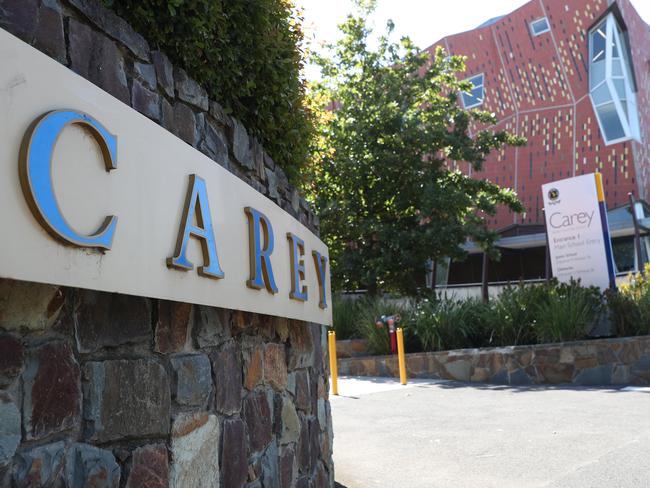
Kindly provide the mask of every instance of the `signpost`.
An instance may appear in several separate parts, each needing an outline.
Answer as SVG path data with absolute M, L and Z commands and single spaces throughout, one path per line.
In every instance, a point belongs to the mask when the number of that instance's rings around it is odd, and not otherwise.
M 545 210 L 545 216 L 549 250 L 553 274 L 560 282 L 566 282 L 572 279 L 580 279 L 584 286 L 597 286 L 602 290 L 615 287 L 614 263 L 601 175 L 596 173 L 570 178 L 542 185 Z

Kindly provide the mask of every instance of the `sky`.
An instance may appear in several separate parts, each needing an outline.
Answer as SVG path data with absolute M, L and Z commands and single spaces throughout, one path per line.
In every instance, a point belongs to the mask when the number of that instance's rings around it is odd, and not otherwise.
M 419 48 L 426 48 L 443 37 L 475 28 L 490 18 L 509 13 L 527 2 L 527 0 L 378 0 L 377 9 L 371 19 L 376 30 L 383 32 L 388 19 L 394 20 L 396 39 L 407 34 Z M 314 50 L 322 43 L 335 41 L 338 37 L 337 25 L 346 19 L 347 14 L 354 10 L 352 0 L 295 0 L 297 6 L 303 9 L 305 34 Z M 650 0 L 630 0 L 644 20 L 650 24 Z M 305 76 L 310 80 L 318 77 L 318 70 L 312 66 L 307 66 Z

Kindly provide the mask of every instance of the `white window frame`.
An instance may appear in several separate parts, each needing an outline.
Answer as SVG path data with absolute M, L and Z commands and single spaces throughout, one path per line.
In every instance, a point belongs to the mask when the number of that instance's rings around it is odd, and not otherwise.
M 465 109 L 469 109 L 477 107 L 483 104 L 485 100 L 485 78 L 484 73 L 479 73 L 477 74 L 465 79 L 464 81 L 473 83 L 474 88 L 472 89 L 480 88 L 482 92 L 482 96 L 479 102 L 468 105 L 466 104 L 464 94 L 468 95 L 473 96 L 471 92 L 462 91 L 461 96 L 462 102 Z M 481 77 L 481 84 L 475 84 L 472 80 Z
M 590 98 L 602 136 L 606 145 L 610 145 L 630 140 L 640 141 L 640 132 L 636 97 L 634 86 L 630 56 L 619 26 L 613 13 L 610 13 L 595 26 L 589 33 L 588 39 L 589 45 L 589 76 Z M 605 27 L 605 77 L 598 84 L 592 87 L 592 76 L 594 55 L 592 37 L 604 25 Z M 624 132 L 624 136 L 614 139 L 609 139 L 605 130 L 598 111 L 599 108 L 613 103 L 620 123 Z M 609 94 L 609 99 L 597 105 L 592 93 L 605 86 Z M 622 64 L 622 75 L 613 75 L 613 65 L 614 61 L 613 50 L 615 44 L 618 49 L 618 56 L 616 60 Z M 625 88 L 625 99 L 620 98 L 616 89 L 615 81 L 623 81 Z M 627 111 L 622 107 L 625 102 Z
M 547 17 L 544 16 L 535 20 L 530 23 L 530 28 L 532 35 L 536 37 L 548 32 L 550 32 L 551 28 L 550 29 L 550 24 Z M 535 31 L 535 27 L 533 26 L 543 21 L 544 21 L 546 25 L 545 29 L 538 32 Z

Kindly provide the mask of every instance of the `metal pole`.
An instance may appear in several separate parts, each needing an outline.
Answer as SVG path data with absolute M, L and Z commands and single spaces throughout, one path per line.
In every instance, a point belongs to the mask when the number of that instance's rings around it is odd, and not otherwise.
M 636 213 L 636 202 L 634 197 L 632 193 L 628 193 L 630 205 L 630 209 L 632 216 L 634 228 L 634 238 L 635 250 L 636 258 L 638 266 L 638 271 L 644 274 L 644 266 L 642 254 L 641 249 L 640 233 L 640 229 Z
M 403 329 L 398 327 L 397 332 L 398 354 L 398 359 L 400 379 L 400 383 L 403 385 L 407 385 L 407 378 L 405 360 L 404 340 L 403 335 Z
M 545 255 L 545 278 L 547 285 L 550 281 L 552 276 L 550 252 L 549 242 L 547 229 L 545 223 L 545 238 L 546 242 Z M 542 209 L 544 215 L 546 210 Z
M 483 254 L 482 271 L 482 299 L 484 303 L 488 303 L 489 299 L 488 286 L 488 268 L 489 260 L 486 250 Z
M 329 331 L 328 335 L 329 357 L 332 387 L 332 395 L 338 395 L 338 387 L 337 382 L 338 372 L 337 367 L 336 344 L 336 335 L 335 331 Z

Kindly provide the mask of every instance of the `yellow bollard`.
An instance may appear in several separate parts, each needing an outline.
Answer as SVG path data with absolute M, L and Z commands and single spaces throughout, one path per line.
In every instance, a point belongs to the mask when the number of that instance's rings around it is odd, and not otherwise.
M 336 335 L 335 331 L 329 331 L 328 334 L 329 356 L 330 367 L 332 388 L 332 395 L 338 395 L 338 389 L 337 380 L 338 372 L 337 368 L 336 345 Z
M 407 385 L 407 378 L 405 360 L 404 341 L 402 328 L 398 328 L 397 331 L 398 358 L 400 378 L 401 385 Z

